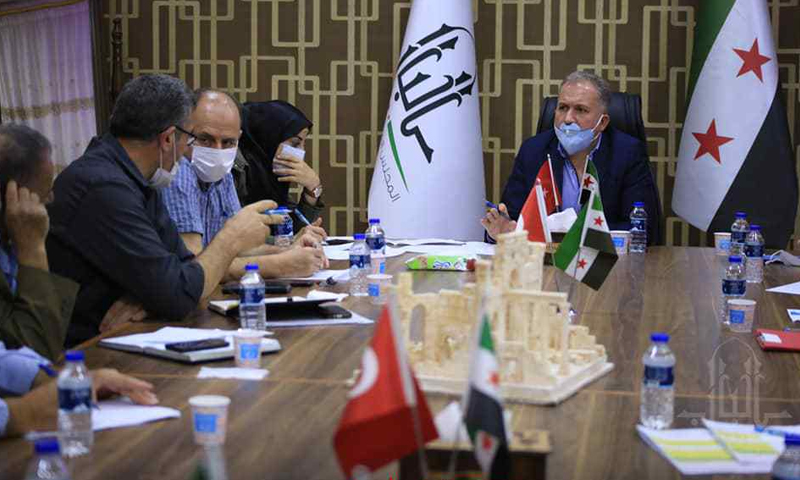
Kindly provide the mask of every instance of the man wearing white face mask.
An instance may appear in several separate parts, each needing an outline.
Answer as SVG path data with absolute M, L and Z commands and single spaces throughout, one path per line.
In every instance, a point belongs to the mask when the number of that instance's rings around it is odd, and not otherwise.
M 597 168 L 605 215 L 611 230 L 629 230 L 629 217 L 634 202 L 644 202 L 648 217 L 648 243 L 656 241 L 659 218 L 657 191 L 650 168 L 645 145 L 637 139 L 610 126 L 608 107 L 612 96 L 607 81 L 589 72 L 577 71 L 566 77 L 562 84 L 554 119 L 554 129 L 542 133 L 525 141 L 519 151 L 511 174 L 506 184 L 499 209 L 491 209 L 482 220 L 489 242 L 499 234 L 515 231 L 517 219 L 542 165 L 551 157 L 554 180 L 563 209 L 570 208 L 580 211 L 581 181 L 587 163 L 590 159 Z
M 186 150 L 189 139 L 187 120 L 194 107 L 194 96 L 182 80 L 164 75 L 143 75 L 128 82 L 120 93 L 111 116 L 109 134 L 94 139 L 82 156 L 60 174 L 54 184 L 55 201 L 50 206 L 50 230 L 47 242 L 48 258 L 52 271 L 76 281 L 80 286 L 65 343 L 71 346 L 122 323 L 141 320 L 147 315 L 174 321 L 185 317 L 213 292 L 235 258 L 242 252 L 263 244 L 269 233 L 269 225 L 282 221 L 282 217 L 263 215 L 264 210 L 277 207 L 274 202 L 266 201 L 248 206 L 227 221 L 216 237 L 198 256 L 187 250 L 163 203 L 162 190 L 169 185 L 178 170 L 178 160 Z
M 202 88 L 195 93 L 196 106 L 189 120 L 190 138 L 184 157 L 180 159 L 176 178 L 164 192 L 164 202 L 187 248 L 195 254 L 200 254 L 213 240 L 229 219 L 241 209 L 231 172 L 237 151 L 238 140 L 241 134 L 240 108 L 237 102 L 225 92 Z M 246 264 L 257 263 L 261 274 L 266 277 L 299 276 L 310 275 L 329 264 L 321 248 L 315 248 L 326 236 L 324 230 L 318 227 L 307 227 L 297 235 L 293 248 L 286 250 L 270 245 L 262 245 L 243 254 L 232 262 L 224 279 L 228 280 L 237 279 L 243 275 Z

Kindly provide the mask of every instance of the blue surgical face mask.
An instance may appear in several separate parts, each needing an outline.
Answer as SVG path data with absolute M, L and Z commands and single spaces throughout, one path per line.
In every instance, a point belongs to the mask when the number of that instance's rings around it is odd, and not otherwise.
M 560 126 L 554 127 L 556 135 L 560 143 L 568 155 L 572 156 L 578 152 L 588 149 L 597 136 L 594 131 L 603 119 L 604 114 L 602 114 L 594 127 L 589 129 L 581 129 L 577 123 L 568 124 L 562 123 Z

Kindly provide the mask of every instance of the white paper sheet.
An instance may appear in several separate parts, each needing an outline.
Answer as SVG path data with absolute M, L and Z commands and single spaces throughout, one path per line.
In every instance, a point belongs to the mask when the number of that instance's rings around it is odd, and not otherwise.
M 800 282 L 794 282 L 796 283 L 787 284 L 782 286 L 771 288 L 766 290 L 767 292 L 797 295 L 800 295 Z
M 771 465 L 768 467 L 761 463 L 751 464 L 740 463 L 723 448 L 707 429 L 702 428 L 686 429 L 656 430 L 637 425 L 637 430 L 642 439 L 675 467 L 681 474 L 688 475 L 730 474 L 747 473 L 767 473 L 771 471 Z
M 551 232 L 558 233 L 566 233 L 578 217 L 573 208 L 568 208 L 565 210 L 548 216 L 546 221 Z
M 264 369 L 236 368 L 222 368 L 202 367 L 198 373 L 197 378 L 200 379 L 216 378 L 223 379 L 238 379 L 254 381 L 263 380 L 269 374 L 268 370 Z
M 714 421 L 703 419 L 703 423 L 709 430 L 717 441 L 740 463 L 760 463 L 767 467 L 771 467 L 774 462 L 784 449 L 784 441 L 783 437 L 755 431 L 755 425 L 740 424 Z
M 333 246 L 328 246 L 324 247 L 325 254 L 329 260 L 349 260 L 349 250 L 352 245 L 337 245 Z M 403 255 L 406 251 L 405 247 L 396 247 L 386 246 L 386 258 L 391 258 Z
M 303 327 L 324 326 L 347 325 L 365 325 L 372 324 L 375 322 L 354 312 L 352 312 L 352 318 L 342 319 L 318 319 L 302 320 L 280 321 L 271 322 L 267 320 L 267 326 L 271 328 L 288 327 Z
M 765 255 L 765 263 L 769 264 L 778 262 L 788 266 L 792 266 L 796 267 L 800 266 L 800 258 L 787 252 L 781 250 L 769 255 Z
M 92 427 L 94 431 L 133 426 L 139 425 L 164 419 L 177 418 L 181 416 L 180 411 L 172 408 L 160 406 L 144 406 L 135 404 L 129 399 L 125 397 L 118 399 L 99 402 L 98 408 L 92 410 Z
M 463 245 L 430 245 L 410 246 L 405 248 L 407 253 L 434 255 L 443 255 L 468 257 L 485 256 L 493 256 L 495 252 L 495 245 L 489 244 L 482 242 L 468 242 Z
M 787 312 L 789 316 L 792 323 L 800 322 L 800 309 L 787 309 Z
M 340 302 L 344 299 L 350 295 L 346 293 L 337 293 L 325 291 L 317 290 L 309 291 L 306 297 L 307 300 L 329 300 L 337 302 Z
M 280 280 L 310 280 L 322 282 L 329 281 L 335 283 L 349 281 L 349 269 L 337 270 L 331 270 L 325 269 L 319 271 L 312 275 L 307 277 L 297 277 L 283 278 Z
M 234 330 L 206 329 L 201 329 L 178 327 L 165 327 L 150 333 L 138 334 L 104 339 L 103 342 L 123 346 L 136 347 L 140 349 L 149 348 L 161 350 L 166 350 L 166 343 L 183 342 L 212 339 L 217 338 L 225 338 L 228 342 L 229 346 L 206 350 L 206 352 L 225 351 L 233 349 L 233 338 Z M 264 335 L 270 335 L 273 333 L 265 331 Z
M 413 239 L 394 239 L 386 238 L 387 245 L 391 244 L 395 246 L 413 246 L 437 244 L 444 245 L 464 245 L 464 242 L 450 239 L 433 238 Z

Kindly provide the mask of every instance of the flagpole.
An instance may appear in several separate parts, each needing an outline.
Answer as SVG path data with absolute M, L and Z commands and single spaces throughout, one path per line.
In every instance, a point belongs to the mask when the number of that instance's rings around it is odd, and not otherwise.
M 568 295 L 568 300 L 570 303 L 570 307 L 569 318 L 570 324 L 574 324 L 574 323 L 578 316 L 578 311 L 572 307 L 572 296 L 575 284 L 577 281 L 577 272 L 586 235 L 588 220 L 586 217 L 585 219 L 582 233 L 576 258 L 573 274 L 573 280 L 571 283 Z M 594 189 L 590 189 L 590 196 L 588 200 L 587 213 L 588 218 L 588 212 L 593 204 L 594 197 L 596 193 Z M 586 164 L 588 167 L 588 159 Z
M 448 478 L 454 480 L 455 480 L 456 476 L 456 471 L 457 459 L 459 451 L 460 439 L 460 434 L 462 426 L 462 421 L 460 417 L 457 426 L 451 456 L 449 463 L 448 472 Z
M 555 180 L 550 153 L 547 153 L 547 160 L 551 178 L 551 182 L 553 187 L 556 210 L 557 212 L 561 212 L 561 203 L 559 197 L 561 192 L 557 193 L 557 186 Z

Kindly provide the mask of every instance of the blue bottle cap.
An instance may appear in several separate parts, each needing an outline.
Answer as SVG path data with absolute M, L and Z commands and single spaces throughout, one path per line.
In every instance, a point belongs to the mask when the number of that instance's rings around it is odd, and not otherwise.
M 35 440 L 35 452 L 38 454 L 56 454 L 60 453 L 60 449 L 58 440 L 54 437 L 46 437 Z
M 643 208 L 645 206 L 644 202 L 638 201 L 636 202 L 634 202 L 633 206 L 639 208 Z
M 245 271 L 249 272 L 250 271 L 257 271 L 259 270 L 259 266 L 256 264 L 247 264 L 245 268 Z
M 754 225 L 750 225 L 750 230 L 753 231 L 760 231 L 761 229 L 759 225 L 758 225 L 752 224 Z
M 365 240 L 366 237 L 365 234 L 361 233 L 356 233 L 358 234 L 354 234 L 354 240 L 356 241 L 361 240 Z
M 785 444 L 787 447 L 791 446 L 795 447 L 800 446 L 800 435 L 790 434 L 786 434 L 784 438 Z
M 669 335 L 665 333 L 652 333 L 651 336 L 651 341 L 657 343 L 667 343 L 669 340 Z
M 267 210 L 263 213 L 266 215 L 288 215 L 292 212 L 289 208 L 285 207 L 280 207 L 271 210 Z
M 733 256 L 729 256 L 729 262 L 732 263 L 742 263 L 742 257 L 737 255 L 731 255 Z
M 66 352 L 65 357 L 66 361 L 84 361 L 85 359 L 85 355 L 84 351 L 80 350 L 70 350 Z
M 369 224 L 371 225 L 376 224 L 380 224 L 380 219 L 376 218 L 370 218 L 369 220 Z
M 740 211 L 735 213 L 735 217 L 738 219 L 742 219 L 746 218 L 746 213 Z

